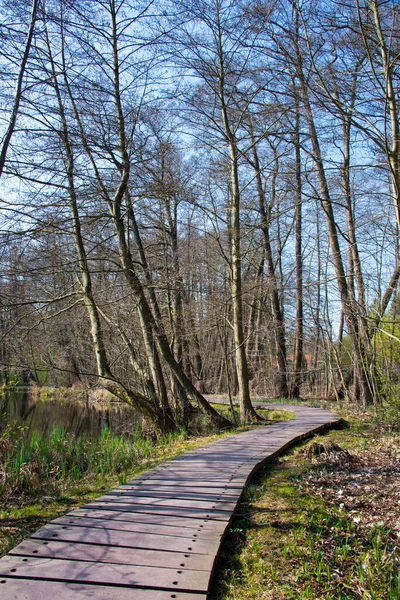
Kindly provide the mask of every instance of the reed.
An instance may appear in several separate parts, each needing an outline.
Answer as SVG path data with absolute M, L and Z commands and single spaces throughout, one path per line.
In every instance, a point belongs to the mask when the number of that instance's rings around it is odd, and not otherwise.
M 5 498 L 19 495 L 37 497 L 44 494 L 58 495 L 64 488 L 74 482 L 96 476 L 117 475 L 121 482 L 125 481 L 127 473 L 134 470 L 145 460 L 186 439 L 186 435 L 183 431 L 156 439 L 144 436 L 138 429 L 132 437 L 127 438 L 112 434 L 106 427 L 99 438 L 95 439 L 85 436 L 76 437 L 60 427 L 55 427 L 46 436 L 34 431 L 29 439 L 26 435 L 17 435 L 9 428 L 0 438 L 0 497 Z

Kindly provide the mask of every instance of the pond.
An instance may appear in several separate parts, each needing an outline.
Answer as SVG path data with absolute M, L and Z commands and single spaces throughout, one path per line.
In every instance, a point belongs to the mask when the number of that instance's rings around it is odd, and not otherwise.
M 54 398 L 42 399 L 26 391 L 14 391 L 0 396 L 0 434 L 10 425 L 23 427 L 28 438 L 33 431 L 37 431 L 46 436 L 55 427 L 64 429 L 78 437 L 84 435 L 94 438 L 100 437 L 103 430 L 107 428 L 114 434 L 128 437 L 133 434 L 140 420 L 138 413 L 132 408 L 127 405 L 112 402 L 97 404 L 79 400 Z

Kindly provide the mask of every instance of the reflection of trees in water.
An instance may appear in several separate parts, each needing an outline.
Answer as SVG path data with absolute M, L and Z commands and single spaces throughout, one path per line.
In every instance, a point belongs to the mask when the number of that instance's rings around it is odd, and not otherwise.
M 72 404 L 70 413 L 71 419 L 68 427 L 66 428 L 70 431 L 76 436 L 78 437 L 86 433 L 94 434 L 95 436 L 96 432 L 93 429 L 89 413 L 86 405 L 80 406 L 75 405 L 77 404 Z
M 19 401 L 15 401 L 16 411 L 18 413 L 18 417 L 22 422 L 26 423 L 30 419 L 32 422 L 36 409 L 36 404 L 31 402 L 27 391 L 25 391 L 20 394 L 20 397 Z
M 4 429 L 8 423 L 15 423 L 19 425 L 28 425 L 30 431 L 39 431 L 46 436 L 55 427 L 62 428 L 78 437 L 84 435 L 99 437 L 106 426 L 112 433 L 127 436 L 134 432 L 138 419 L 138 415 L 131 407 L 123 406 L 98 407 L 90 404 L 76 401 L 58 400 L 41 400 L 31 396 L 26 392 L 13 392 L 1 398 L 0 411 L 0 428 Z
M 3 393 L 5 394 L 0 395 L 0 427 L 1 427 L 3 420 L 6 416 L 7 412 L 9 399 L 7 394 Z
M 0 425 L 1 430 L 4 430 L 8 424 L 12 424 L 28 426 L 28 430 L 29 430 L 35 417 L 36 408 L 36 404 L 31 400 L 27 391 L 23 391 L 19 392 L 5 393 L 1 398 L 0 407 L 1 420 Z

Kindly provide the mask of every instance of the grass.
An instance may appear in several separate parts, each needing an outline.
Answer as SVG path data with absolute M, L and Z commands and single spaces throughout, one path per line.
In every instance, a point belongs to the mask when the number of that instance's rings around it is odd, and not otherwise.
M 261 471 L 247 488 L 236 517 L 225 541 L 214 579 L 210 600 L 396 600 L 400 599 L 400 584 L 398 543 L 400 527 L 398 512 L 400 493 L 399 473 L 400 437 L 383 415 L 356 415 L 347 413 L 344 427 L 319 436 L 295 449 Z
M 9 426 L 0 437 L 0 496 L 1 500 L 0 521 L 0 557 L 45 523 L 91 500 L 124 483 L 136 475 L 180 454 L 221 438 L 248 429 L 244 427 L 228 432 L 193 436 L 189 437 L 184 430 L 158 438 L 144 435 L 139 427 L 129 438 L 113 435 L 105 428 L 100 438 L 76 437 L 60 428 L 54 428 L 47 437 L 35 432 L 28 436 L 24 428 Z M 260 411 L 267 420 L 283 420 L 292 415 L 282 411 Z M 230 407 L 221 405 L 216 408 L 227 415 Z M 203 422 L 202 427 L 207 430 L 208 424 Z

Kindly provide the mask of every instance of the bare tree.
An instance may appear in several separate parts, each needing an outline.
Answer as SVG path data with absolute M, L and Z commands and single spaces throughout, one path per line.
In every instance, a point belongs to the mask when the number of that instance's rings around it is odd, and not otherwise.
M 17 78 L 12 106 L 8 121 L 8 125 L 2 138 L 0 150 L 0 178 L 3 172 L 12 136 L 15 130 L 18 114 L 23 93 L 23 83 L 25 71 L 31 49 L 37 17 L 39 4 L 39 0 L 32 0 L 32 4 L 30 18 L 29 26 L 23 51 L 17 75 Z

